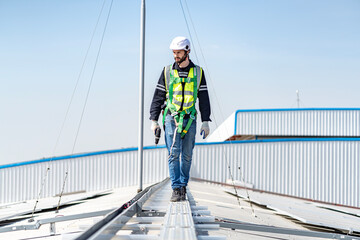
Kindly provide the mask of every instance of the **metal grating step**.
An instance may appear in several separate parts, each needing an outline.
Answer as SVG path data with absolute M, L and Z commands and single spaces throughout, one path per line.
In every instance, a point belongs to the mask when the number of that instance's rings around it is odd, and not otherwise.
M 222 240 L 227 238 L 224 236 L 209 236 L 207 231 L 215 231 L 219 230 L 219 224 L 215 224 L 215 217 L 211 216 L 206 206 L 197 206 L 189 190 L 187 193 L 187 200 L 179 202 L 169 202 L 172 191 L 169 179 L 160 183 L 150 188 L 144 193 L 124 211 L 121 212 L 110 220 L 104 220 L 104 225 L 95 227 L 99 229 L 90 235 L 89 234 L 77 239 L 137 239 L 161 239 L 166 240 L 170 239 L 179 240 L 188 240 L 205 239 Z

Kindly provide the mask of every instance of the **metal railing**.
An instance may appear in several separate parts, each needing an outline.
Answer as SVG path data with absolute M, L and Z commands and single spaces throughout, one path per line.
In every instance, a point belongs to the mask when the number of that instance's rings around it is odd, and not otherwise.
M 195 147 L 191 172 L 192 177 L 214 182 L 224 183 L 231 178 L 229 171 L 231 171 L 235 180 L 251 185 L 254 189 L 324 202 L 356 207 L 360 207 L 360 145 L 360 138 L 332 139 L 316 139 L 240 141 L 231 143 L 199 144 Z M 137 157 L 136 148 L 83 154 L 71 157 L 67 156 L 55 158 L 51 161 L 47 159 L 25 163 L 0 166 L 0 203 L 5 203 L 36 199 L 46 168 L 50 166 L 50 171 L 41 197 L 54 196 L 60 192 L 67 164 L 70 164 L 69 178 L 65 188 L 65 192 L 89 191 L 109 189 L 126 186 L 134 186 L 138 184 Z M 144 148 L 144 183 L 146 184 L 158 182 L 168 176 L 167 149 L 163 146 Z

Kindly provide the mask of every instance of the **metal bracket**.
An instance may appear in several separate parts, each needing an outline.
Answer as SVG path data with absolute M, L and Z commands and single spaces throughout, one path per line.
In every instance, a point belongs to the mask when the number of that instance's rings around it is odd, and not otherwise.
M 149 211 L 145 210 L 144 212 L 144 210 L 140 212 L 137 215 L 137 217 L 164 217 L 166 213 L 167 212 L 153 211 Z

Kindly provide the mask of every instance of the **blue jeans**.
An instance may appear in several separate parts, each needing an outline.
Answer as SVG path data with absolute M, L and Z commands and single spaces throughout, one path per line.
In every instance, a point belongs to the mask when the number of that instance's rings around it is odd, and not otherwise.
M 187 186 L 189 179 L 190 168 L 191 166 L 193 149 L 195 144 L 196 124 L 196 120 L 193 121 L 188 131 L 183 139 L 181 139 L 181 134 L 176 132 L 175 142 L 171 151 L 171 147 L 173 142 L 174 137 L 175 125 L 174 117 L 168 114 L 165 119 L 165 142 L 168 150 L 169 158 L 168 156 L 169 172 L 171 183 L 172 189 L 179 188 L 183 186 Z M 185 128 L 189 119 L 184 119 L 183 128 Z M 180 159 L 180 152 L 181 154 L 181 162 Z

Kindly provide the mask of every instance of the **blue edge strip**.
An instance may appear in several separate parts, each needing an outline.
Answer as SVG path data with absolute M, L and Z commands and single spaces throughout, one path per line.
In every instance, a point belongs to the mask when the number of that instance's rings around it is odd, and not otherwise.
M 109 150 L 93 152 L 76 154 L 42 159 L 17 163 L 2 165 L 0 165 L 0 169 L 9 168 L 13 167 L 33 164 L 54 161 L 70 159 L 98 155 L 116 153 L 123 152 L 136 151 L 138 150 L 137 146 L 132 148 L 126 148 L 113 150 Z M 230 141 L 224 142 L 212 142 L 208 143 L 206 142 L 200 143 L 196 143 L 196 145 L 208 145 L 231 144 L 259 143 L 266 142 L 290 142 L 313 141 L 360 141 L 360 138 L 294 138 L 292 139 L 278 139 L 256 140 Z M 237 110 L 235 114 L 235 134 L 236 132 L 236 117 L 239 112 L 249 112 L 272 111 L 290 111 L 313 110 L 360 110 L 360 108 L 302 108 L 304 109 L 299 108 L 295 109 L 271 109 L 241 110 Z M 149 146 L 142 148 L 145 150 L 157 149 L 166 148 L 166 145 L 160 145 L 158 146 Z
M 235 114 L 235 118 L 234 135 L 236 135 L 237 131 L 237 117 L 238 113 L 245 112 L 265 112 L 278 111 L 276 112 L 285 111 L 360 111 L 360 108 L 282 108 L 284 109 L 278 108 L 280 109 L 241 109 L 236 111 Z

